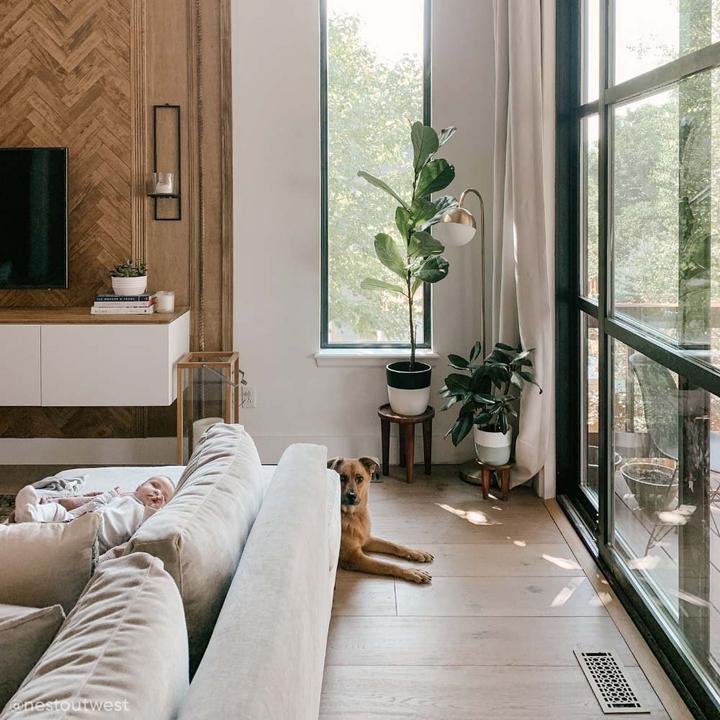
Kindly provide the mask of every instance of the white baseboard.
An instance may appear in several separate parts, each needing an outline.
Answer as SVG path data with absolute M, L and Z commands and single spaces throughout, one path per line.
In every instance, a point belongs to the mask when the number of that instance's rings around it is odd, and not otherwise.
M 65 439 L 43 438 L 22 439 L 2 438 L 0 442 L 0 464 L 7 465 L 73 465 L 71 466 L 132 464 L 143 465 L 171 465 L 175 463 L 175 438 L 83 439 Z

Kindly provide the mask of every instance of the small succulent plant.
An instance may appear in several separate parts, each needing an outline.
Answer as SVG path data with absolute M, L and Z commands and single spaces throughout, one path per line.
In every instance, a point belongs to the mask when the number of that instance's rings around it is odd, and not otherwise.
M 147 265 L 142 261 L 131 261 L 131 259 L 127 259 L 124 263 L 117 265 L 111 272 L 111 277 L 141 277 L 147 275 Z

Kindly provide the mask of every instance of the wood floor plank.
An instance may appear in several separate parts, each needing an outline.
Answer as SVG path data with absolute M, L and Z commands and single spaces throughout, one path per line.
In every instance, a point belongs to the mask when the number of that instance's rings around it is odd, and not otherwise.
M 354 573 L 338 570 L 336 582 L 332 612 L 334 616 L 351 615 L 384 616 L 396 614 L 396 603 L 394 579 L 390 577 L 375 577 L 358 573 Z
M 587 616 L 605 615 L 606 611 L 600 599 L 585 576 L 572 577 L 506 577 L 483 578 L 461 577 L 435 577 L 431 585 L 415 586 L 400 582 L 396 582 L 397 609 L 400 616 Z
M 439 508 L 430 515 L 408 511 L 401 515 L 396 514 L 392 516 L 372 515 L 372 533 L 380 537 L 384 537 L 403 544 L 427 543 L 431 544 L 446 543 L 458 544 L 471 543 L 482 544 L 486 543 L 499 544 L 511 543 L 527 544 L 531 543 L 546 544 L 563 542 L 562 536 L 549 514 L 533 512 L 526 515 L 517 514 L 513 517 L 508 515 L 501 517 L 491 513 L 474 513 L 465 518 Z
M 331 625 L 326 661 L 327 665 L 470 666 L 577 666 L 573 650 L 578 647 L 616 650 L 625 666 L 636 665 L 635 660 L 610 617 L 542 617 L 492 617 L 421 617 L 334 617 Z
M 434 555 L 434 562 L 424 567 L 435 577 L 449 576 L 454 577 L 472 576 L 477 577 L 500 576 L 576 576 L 583 571 L 565 543 L 515 545 L 511 543 L 503 544 L 422 544 L 421 549 Z M 389 559 L 404 565 L 421 567 L 420 564 L 393 558 Z
M 579 667 L 551 668 L 523 667 L 359 667 L 331 666 L 326 669 L 320 716 L 320 720 L 375 720 L 397 718 L 420 720 L 535 720 L 542 718 L 554 720 L 600 720 L 605 718 Z M 639 717 L 667 720 L 667 715 L 638 668 L 628 668 L 627 672 L 652 710 L 650 714 Z M 636 720 L 639 716 L 620 714 L 611 717 L 626 720 Z

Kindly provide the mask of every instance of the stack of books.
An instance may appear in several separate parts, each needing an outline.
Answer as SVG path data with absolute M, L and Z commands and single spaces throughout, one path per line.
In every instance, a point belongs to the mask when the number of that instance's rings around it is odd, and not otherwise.
M 154 313 L 155 307 L 155 297 L 153 293 L 147 293 L 135 296 L 123 295 L 116 295 L 110 292 L 97 295 L 94 304 L 91 309 L 91 314 L 133 315 L 140 314 L 150 314 Z

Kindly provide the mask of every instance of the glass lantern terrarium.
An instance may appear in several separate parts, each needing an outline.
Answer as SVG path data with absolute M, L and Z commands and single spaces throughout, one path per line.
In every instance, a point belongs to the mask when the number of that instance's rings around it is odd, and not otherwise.
M 177 364 L 177 464 L 186 464 L 195 447 L 206 430 L 218 422 L 237 423 L 239 419 L 240 395 L 240 386 L 245 384 L 243 373 L 239 367 L 239 356 L 237 352 L 211 351 L 207 352 L 190 352 L 181 357 Z

